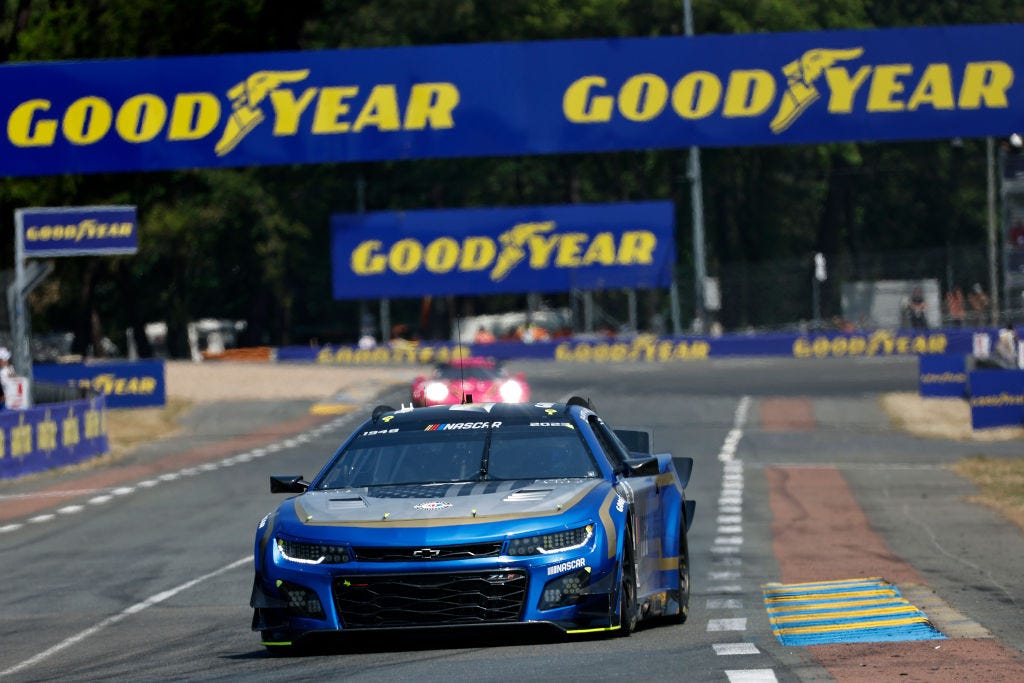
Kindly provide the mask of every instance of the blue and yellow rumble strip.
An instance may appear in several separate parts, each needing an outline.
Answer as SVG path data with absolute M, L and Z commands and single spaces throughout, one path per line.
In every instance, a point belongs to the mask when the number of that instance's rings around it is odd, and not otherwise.
M 902 597 L 897 587 L 879 577 L 793 584 L 765 584 L 762 589 L 773 633 L 784 646 L 800 646 L 831 643 L 928 640 L 946 638 L 931 623 L 923 612 Z

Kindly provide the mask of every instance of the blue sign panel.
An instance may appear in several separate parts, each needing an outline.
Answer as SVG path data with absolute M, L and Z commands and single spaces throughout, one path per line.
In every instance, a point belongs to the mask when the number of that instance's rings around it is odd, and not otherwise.
M 980 370 L 969 372 L 970 403 L 972 427 L 976 429 L 1005 426 L 1024 426 L 1024 370 Z
M 500 360 L 531 359 L 573 363 L 648 362 L 661 363 L 733 356 L 767 356 L 800 358 L 865 357 L 904 355 L 925 356 L 960 353 L 961 357 L 970 352 L 971 333 L 960 331 L 937 331 L 921 332 L 876 330 L 862 333 L 833 333 L 809 337 L 794 334 L 664 337 L 641 335 L 628 339 L 566 339 L 529 343 L 503 340 L 488 344 L 457 345 L 451 342 L 407 342 L 364 349 L 351 345 L 329 345 L 318 348 L 306 346 L 289 346 L 278 349 L 276 357 L 281 362 L 315 362 L 325 364 L 362 365 L 433 363 L 446 362 L 461 355 L 487 356 Z
M 94 206 L 88 207 L 17 209 L 16 214 L 19 224 L 23 255 L 27 257 L 55 257 L 106 254 L 135 254 L 138 247 L 138 236 L 136 210 L 135 206 Z
M 0 65 L 0 118 L 0 176 L 10 176 L 441 157 L 492 156 L 661 148 L 968 137 L 1007 134 L 1024 121 L 1024 24 L 849 31 L 556 41 L 15 64 Z
M 101 396 L 94 399 L 47 405 L 21 410 L 0 410 L 0 478 L 11 478 L 71 464 L 106 453 L 109 449 L 104 417 L 105 399 Z
M 105 396 L 107 408 L 130 408 L 166 405 L 166 389 L 164 364 L 162 360 L 138 361 L 54 364 L 37 364 L 33 366 L 34 380 L 38 382 L 51 382 L 89 389 Z
M 453 294 L 487 294 L 527 292 L 562 292 L 577 288 L 650 288 L 670 285 L 674 258 L 674 211 L 672 202 L 641 202 L 631 203 L 372 213 L 331 216 L 333 290 L 335 299 L 351 299 Z
M 919 394 L 923 397 L 950 397 L 964 399 L 967 393 L 967 354 L 962 354 L 919 355 Z

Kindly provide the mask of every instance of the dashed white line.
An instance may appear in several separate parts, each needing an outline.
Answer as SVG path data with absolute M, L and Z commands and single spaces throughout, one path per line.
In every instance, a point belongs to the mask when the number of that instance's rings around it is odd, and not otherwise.
M 57 515 L 50 513 L 52 514 L 44 514 L 32 517 L 27 520 L 30 523 L 36 524 L 50 521 L 54 519 Z
M 730 683 L 777 683 L 777 679 L 772 669 L 751 669 L 749 670 L 727 670 L 725 673 Z
M 744 631 L 747 629 L 747 620 L 744 616 L 740 618 L 731 618 L 709 619 L 707 627 L 707 632 Z
M 135 487 L 120 487 L 113 489 L 110 493 L 115 496 L 122 496 L 130 494 L 135 491 Z
M 753 643 L 717 643 L 712 645 L 716 655 L 724 656 L 760 654 L 761 653 Z
M 738 594 L 743 592 L 743 585 L 733 584 L 721 585 L 710 588 L 708 592 L 714 594 Z
M 735 598 L 708 598 L 706 605 L 707 609 L 742 609 L 743 605 L 742 601 Z
M 19 523 L 12 524 L 8 524 L 0 527 L 0 533 L 12 532 L 22 528 L 23 525 Z
M 92 505 L 99 505 L 104 504 L 110 501 L 113 497 L 109 495 L 100 495 L 102 496 L 97 496 L 90 499 L 87 502 Z
M 739 579 L 741 575 L 741 572 L 729 570 L 731 571 L 713 571 L 709 573 L 709 580 L 713 581 L 722 580 L 732 580 Z
M 56 513 L 63 514 L 74 514 L 79 512 L 85 509 L 83 505 L 70 505 L 59 508 Z

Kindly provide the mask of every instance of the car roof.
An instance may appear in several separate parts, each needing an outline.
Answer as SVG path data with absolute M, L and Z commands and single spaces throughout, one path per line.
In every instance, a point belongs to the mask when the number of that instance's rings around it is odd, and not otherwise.
M 374 409 L 371 419 L 375 422 L 384 422 L 383 418 L 388 417 L 386 421 L 389 426 L 399 426 L 403 424 L 417 424 L 425 422 L 447 422 L 477 420 L 486 420 L 490 421 L 534 419 L 541 421 L 556 419 L 560 416 L 578 415 L 580 411 L 589 407 L 586 401 L 575 398 L 566 403 L 531 402 L 527 403 L 475 403 L 414 408 L 406 407 L 397 410 L 389 406 L 379 406 Z
M 492 368 L 496 367 L 495 361 L 491 358 L 475 356 L 463 358 L 452 358 L 449 362 L 439 364 L 438 367 L 443 367 L 447 366 L 456 367 L 485 367 Z

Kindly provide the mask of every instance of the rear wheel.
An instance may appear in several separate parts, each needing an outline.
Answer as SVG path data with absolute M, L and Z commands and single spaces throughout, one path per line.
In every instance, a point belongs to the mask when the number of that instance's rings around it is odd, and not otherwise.
M 635 631 L 638 622 L 637 605 L 637 584 L 635 563 L 633 557 L 633 546 L 631 537 L 627 536 L 624 542 L 623 556 L 621 566 L 621 575 L 619 597 L 620 623 L 619 636 L 628 637 Z
M 690 592 L 690 579 L 687 536 L 684 519 L 680 533 L 680 540 L 678 566 L 679 582 L 679 587 L 678 600 L 680 609 L 678 614 L 674 616 L 673 620 L 677 623 L 684 623 L 687 619 L 688 615 Z

